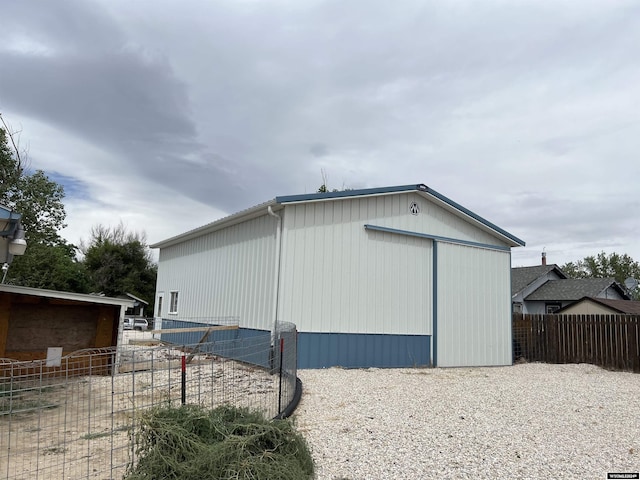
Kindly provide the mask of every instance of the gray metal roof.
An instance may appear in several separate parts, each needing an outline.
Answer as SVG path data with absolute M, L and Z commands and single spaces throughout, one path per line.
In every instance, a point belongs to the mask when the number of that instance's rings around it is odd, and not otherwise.
M 525 242 L 459 204 L 423 184 L 412 184 L 408 185 L 330 192 L 283 196 L 279 196 L 272 200 L 231 215 L 192 230 L 150 245 L 151 248 L 165 248 L 202 235 L 266 214 L 266 210 L 270 205 L 274 211 L 283 208 L 284 204 L 291 203 L 317 201 L 324 201 L 365 196 L 390 194 L 415 191 L 438 202 L 454 213 L 474 223 L 483 229 L 504 240 L 511 247 L 524 246 Z
M 566 278 L 566 276 L 557 265 L 553 264 L 542 265 L 523 267 L 515 267 L 511 269 L 511 291 L 513 295 L 521 291 L 540 277 L 545 275 L 555 269 L 557 274 L 562 278 Z
M 330 192 L 285 196 L 276 197 L 275 201 L 280 204 L 289 203 L 315 201 L 321 201 L 334 199 L 372 195 L 382 195 L 394 193 L 410 192 L 414 191 L 420 193 L 424 196 L 436 199 L 443 204 L 457 215 L 465 217 L 475 222 L 483 228 L 488 230 L 503 237 L 510 246 L 516 247 L 525 245 L 524 241 L 485 219 L 463 206 L 445 196 L 424 184 L 411 184 L 406 185 Z
M 0 284 L 0 292 L 2 292 L 40 297 L 69 300 L 80 302 L 108 305 L 130 307 L 134 306 L 134 301 L 129 299 L 108 297 L 95 295 L 56 291 L 52 290 L 42 289 L 4 284 Z
M 222 218 L 204 225 L 153 244 L 149 245 L 150 248 L 164 248 L 222 229 L 266 214 L 267 207 L 273 207 L 273 212 L 283 208 L 277 204 L 275 200 L 271 200 Z
M 525 298 L 526 301 L 573 301 L 578 300 L 584 297 L 597 297 L 603 293 L 606 289 L 612 286 L 620 291 L 621 295 L 626 296 L 621 287 L 617 284 L 613 278 L 587 278 L 583 279 L 572 279 L 550 280 Z

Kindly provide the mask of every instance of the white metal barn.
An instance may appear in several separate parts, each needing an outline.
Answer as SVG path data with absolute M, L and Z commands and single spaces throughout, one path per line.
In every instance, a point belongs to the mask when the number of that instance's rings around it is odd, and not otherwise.
M 510 271 L 512 247 L 525 245 L 523 241 L 421 183 L 413 185 L 280 197 L 151 246 L 160 249 L 156 301 L 158 317 L 192 321 L 224 316 L 239 316 L 241 336 L 273 330 L 278 321 L 294 322 L 298 327 L 299 368 L 344 367 L 456 366 L 507 365 L 512 363 Z

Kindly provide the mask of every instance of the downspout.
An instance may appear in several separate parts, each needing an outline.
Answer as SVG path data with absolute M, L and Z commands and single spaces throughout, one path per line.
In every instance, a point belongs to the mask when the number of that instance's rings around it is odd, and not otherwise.
M 431 359 L 432 367 L 437 367 L 438 365 L 437 355 L 438 351 L 438 344 L 437 346 L 438 338 L 438 243 L 434 238 L 432 252 L 433 252 L 432 263 L 432 323 L 432 344 Z
M 281 248 L 281 241 L 282 219 L 279 215 L 273 212 L 271 205 L 269 205 L 267 209 L 269 215 L 273 216 L 277 219 L 276 240 L 276 253 L 275 257 L 274 280 L 272 311 L 272 316 L 273 328 L 271 338 L 272 336 L 272 343 L 274 343 L 276 339 L 277 327 L 278 320 L 277 316 L 279 293 L 280 264 Z

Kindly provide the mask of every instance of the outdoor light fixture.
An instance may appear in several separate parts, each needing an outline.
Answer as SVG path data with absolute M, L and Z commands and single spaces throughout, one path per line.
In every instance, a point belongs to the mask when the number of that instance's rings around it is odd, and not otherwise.
M 16 256 L 20 256 L 24 254 L 26 250 L 27 244 L 26 240 L 24 239 L 25 235 L 24 227 L 19 222 L 13 235 L 13 239 L 9 241 L 8 252 L 12 255 Z
M 25 238 L 25 230 L 20 221 L 21 215 L 0 204 L 0 258 L 2 274 L 0 283 L 4 283 L 9 267 L 14 257 L 24 255 L 27 245 Z

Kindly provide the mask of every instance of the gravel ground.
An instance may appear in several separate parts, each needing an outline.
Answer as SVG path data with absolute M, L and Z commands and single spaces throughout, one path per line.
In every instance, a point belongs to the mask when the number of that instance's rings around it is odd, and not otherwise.
M 315 460 L 318 479 L 448 479 L 545 478 L 606 479 L 608 472 L 638 472 L 640 468 L 640 375 L 623 372 L 612 372 L 590 365 L 554 365 L 533 363 L 504 367 L 437 369 L 352 369 L 300 370 L 298 374 L 303 383 L 303 396 L 294 416 L 298 428 L 307 438 Z

